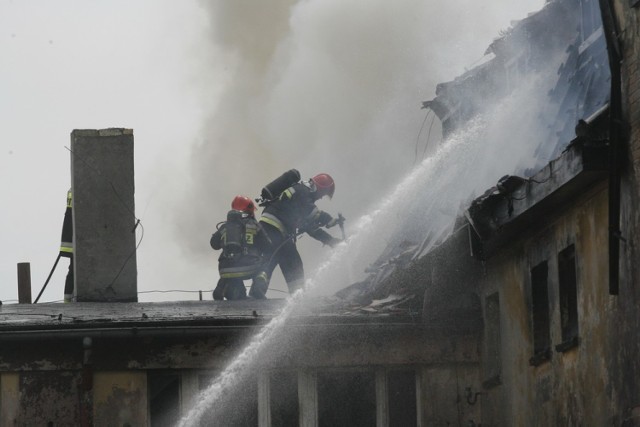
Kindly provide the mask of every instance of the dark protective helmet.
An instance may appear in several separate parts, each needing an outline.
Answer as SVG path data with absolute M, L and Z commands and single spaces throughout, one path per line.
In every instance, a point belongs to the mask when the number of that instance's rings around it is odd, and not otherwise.
M 326 195 L 332 198 L 335 190 L 335 184 L 333 178 L 329 175 L 325 173 L 320 173 L 310 179 L 315 185 L 317 194 L 319 199 Z
M 256 207 L 252 200 L 248 197 L 240 195 L 237 195 L 233 200 L 231 205 L 232 209 L 245 212 L 253 216 L 256 209 Z

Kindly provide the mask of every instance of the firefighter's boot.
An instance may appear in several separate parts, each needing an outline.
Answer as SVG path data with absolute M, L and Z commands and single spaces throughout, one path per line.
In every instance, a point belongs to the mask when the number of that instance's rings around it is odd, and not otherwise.
M 246 290 L 244 284 L 242 280 L 233 280 L 228 283 L 225 289 L 224 297 L 228 300 L 238 300 L 245 299 L 247 295 L 246 294 Z
M 213 292 L 213 299 L 216 300 L 223 300 L 224 298 L 226 283 L 222 278 L 218 282 L 216 287 Z
M 255 299 L 266 299 L 266 294 L 268 287 L 268 280 L 266 272 L 262 272 L 255 276 L 251 287 L 249 292 L 249 296 Z

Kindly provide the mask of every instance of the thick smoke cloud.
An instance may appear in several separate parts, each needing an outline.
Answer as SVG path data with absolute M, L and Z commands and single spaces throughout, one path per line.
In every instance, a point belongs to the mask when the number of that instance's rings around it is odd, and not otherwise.
M 235 1 L 202 2 L 210 21 L 210 40 L 202 48 L 211 54 L 202 58 L 215 75 L 224 75 L 224 85 L 221 93 L 212 93 L 206 107 L 211 110 L 200 132 L 202 138 L 192 150 L 188 189 L 184 190 L 177 230 L 185 254 L 209 270 L 214 269 L 214 255 L 206 242 L 216 223 L 223 219 L 233 196 L 243 194 L 253 197 L 258 196 L 261 187 L 287 169 L 296 168 L 307 178 L 319 172 L 328 172 L 336 179 L 337 189 L 333 202 L 321 201 L 320 207 L 334 214 L 339 211 L 353 220 L 376 207 L 381 197 L 392 189 L 414 164 L 417 142 L 423 147 L 428 136 L 425 130 L 416 141 L 426 112 L 420 109 L 421 101 L 433 98 L 437 82 L 450 80 L 481 57 L 490 41 L 515 18 L 520 18 L 543 5 L 541 0 L 522 2 L 476 2 L 460 0 L 454 2 L 388 1 L 280 1 L 265 2 Z M 328 250 L 308 237 L 299 242 L 307 271 L 311 271 Z M 430 136 L 432 140 L 439 139 L 435 130 Z

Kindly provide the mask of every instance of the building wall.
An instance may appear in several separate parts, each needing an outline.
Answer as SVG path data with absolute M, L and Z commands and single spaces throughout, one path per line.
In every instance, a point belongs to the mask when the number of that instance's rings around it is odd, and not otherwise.
M 19 372 L 5 372 L 0 375 L 0 426 L 104 426 L 119 425 L 142 426 L 147 425 L 147 398 L 146 371 L 114 372 L 92 372 L 57 370 L 38 370 Z
M 481 406 L 477 394 L 478 370 L 475 364 L 441 364 L 428 365 L 345 366 L 328 368 L 285 370 L 266 370 L 261 372 L 266 379 L 266 390 L 283 375 L 288 373 L 298 377 L 298 389 L 293 391 L 289 405 L 296 408 L 286 420 L 281 413 L 257 416 L 260 411 L 269 413 L 274 395 L 263 390 L 257 392 L 259 374 L 251 375 L 247 383 L 229 389 L 205 414 L 206 419 L 237 421 L 239 415 L 247 418 L 240 424 L 267 426 L 278 420 L 293 424 L 298 416 L 304 414 L 307 426 L 314 426 L 314 419 L 323 412 L 323 404 L 318 407 L 317 400 L 324 401 L 334 399 L 336 393 L 351 395 L 349 383 L 335 384 L 329 390 L 317 379 L 328 375 L 339 379 L 351 376 L 376 378 L 365 388 L 359 390 L 369 397 L 352 396 L 355 402 L 363 402 L 369 407 L 376 408 L 375 415 L 380 421 L 378 425 L 398 425 L 398 418 L 403 424 L 436 427 L 480 422 Z M 174 370 L 149 370 L 95 371 L 90 374 L 90 383 L 84 383 L 85 373 L 70 371 L 30 371 L 19 373 L 3 373 L 0 377 L 0 426 L 67 425 L 90 426 L 120 426 L 173 425 L 188 412 L 219 371 L 178 369 Z M 391 386 L 393 375 L 398 372 L 407 372 L 414 376 L 415 387 L 398 394 L 398 388 Z M 149 385 L 158 377 L 175 378 L 177 386 L 171 390 L 157 381 L 155 387 Z M 358 412 L 347 405 L 342 409 L 344 417 L 358 417 Z M 310 375 L 315 379 L 310 385 L 299 380 Z M 414 414 L 398 412 L 398 408 L 413 408 Z
M 620 244 L 619 274 L 620 278 L 618 295 L 609 294 L 609 268 L 618 268 L 615 258 L 609 258 L 609 202 L 617 203 L 615 197 L 611 198 L 606 183 L 573 205 L 570 210 L 556 213 L 560 218 L 549 218 L 550 225 L 532 237 L 523 237 L 489 261 L 481 295 L 484 309 L 485 331 L 482 349 L 481 378 L 487 393 L 482 395 L 483 411 L 483 425 L 640 425 L 640 388 L 636 379 L 640 377 L 640 341 L 637 337 L 640 326 L 640 266 L 638 248 L 640 244 L 640 106 L 640 2 L 623 0 L 604 1 L 600 5 L 613 4 L 621 51 L 621 91 L 624 123 L 622 141 L 613 141 L 622 145 L 622 164 L 618 171 L 622 178 L 620 197 L 620 238 L 614 237 Z M 554 347 L 562 342 L 558 285 L 558 252 L 572 243 L 576 246 L 578 286 L 579 345 L 566 351 L 557 351 Z M 534 335 L 531 269 L 546 259 L 548 263 L 548 296 L 551 357 L 549 361 L 535 359 L 533 366 L 529 363 L 534 353 Z M 490 315 L 486 307 L 494 300 L 500 302 L 499 332 L 490 331 Z M 494 360 L 492 345 L 499 346 L 499 361 Z
M 640 261 L 640 232 L 640 2 L 624 0 L 611 0 L 621 49 L 621 86 L 623 123 L 620 206 L 620 277 L 618 294 L 610 295 L 609 210 L 610 196 L 607 183 L 602 184 L 572 204 L 570 209 L 555 213 L 544 230 L 536 230 L 505 248 L 487 262 L 487 275 L 482 281 L 481 299 L 483 304 L 485 327 L 480 378 L 486 388 L 482 398 L 483 426 L 599 425 L 631 426 L 640 424 L 640 360 L 637 356 L 640 352 Z M 559 351 L 554 347 L 562 342 L 558 285 L 558 252 L 571 243 L 575 244 L 577 269 L 579 344 L 566 351 Z M 548 294 L 551 359 L 530 364 L 534 351 L 534 335 L 531 269 L 545 259 L 548 263 Z M 499 330 L 497 334 L 489 328 L 487 305 L 490 297 L 500 302 Z M 499 345 L 499 362 L 494 361 L 490 346 Z
M 0 425 L 121 425 L 142 426 L 171 419 L 170 426 L 189 410 L 206 388 L 237 355 L 252 330 L 239 330 L 233 335 L 227 331 L 205 338 L 192 335 L 140 337 L 136 333 L 125 328 L 113 336 L 92 335 L 89 329 L 84 339 L 52 335 L 33 342 L 25 338 L 0 342 Z M 222 401 L 217 399 L 210 417 L 245 416 L 240 425 L 256 425 L 259 402 L 263 402 L 262 408 L 268 407 L 269 397 L 256 381 L 264 372 L 276 380 L 282 372 L 319 378 L 317 387 L 312 383 L 298 390 L 298 394 L 313 403 L 314 395 L 321 400 L 319 405 L 299 405 L 326 417 L 331 414 L 326 400 L 348 392 L 337 379 L 361 376 L 368 379 L 366 384 L 367 398 L 356 402 L 363 407 L 376 408 L 376 418 L 397 417 L 407 407 L 424 426 L 441 426 L 479 419 L 479 404 L 465 402 L 465 388 L 478 392 L 477 339 L 474 334 L 448 336 L 426 329 L 418 322 L 414 325 L 385 325 L 380 323 L 348 325 L 306 324 L 292 325 L 262 349 L 255 366 L 245 366 L 233 372 L 233 387 L 228 388 Z M 403 394 L 404 403 L 392 397 L 394 383 L 392 377 L 399 372 L 413 372 L 415 387 Z M 323 378 L 332 378 L 335 393 L 328 392 Z M 231 400 L 231 411 L 217 411 Z M 354 411 L 344 406 L 345 416 L 354 416 Z M 313 412 L 304 419 L 316 419 Z M 263 395 L 257 396 L 257 389 L 262 390 Z
M 439 427 L 460 425 L 473 426 L 481 423 L 482 413 L 481 399 L 475 394 L 480 392 L 478 377 L 478 367 L 476 363 L 467 365 L 452 365 L 426 366 L 421 369 L 419 378 L 420 426 L 425 427 Z
M 616 20 L 619 27 L 623 58 L 622 68 L 624 89 L 626 93 L 622 103 L 626 113 L 630 127 L 630 147 L 632 174 L 636 181 L 640 170 L 640 124 L 640 6 L 630 7 L 628 0 L 614 0 Z M 640 195 L 640 187 L 636 186 L 636 197 Z
M 601 184 L 579 200 L 558 218 L 549 218 L 549 225 L 544 229 L 506 248 L 495 257 L 487 261 L 487 274 L 483 282 L 482 301 L 498 291 L 500 303 L 500 359 L 499 382 L 492 379 L 485 363 L 481 375 L 483 381 L 488 381 L 483 399 L 483 425 L 520 426 L 564 425 L 611 425 L 612 420 L 619 420 L 627 408 L 617 395 L 627 378 L 620 377 L 615 364 L 609 334 L 614 324 L 617 297 L 608 294 L 608 194 L 606 185 Z M 579 341 L 578 345 L 562 352 L 555 347 L 563 342 L 559 298 L 558 253 L 573 243 L 575 247 Z M 534 346 L 531 269 L 546 261 L 548 268 L 547 281 L 549 316 L 550 360 L 538 362 L 535 367 L 529 363 L 534 355 Z M 483 348 L 483 359 L 487 358 L 489 351 Z M 485 330 L 486 336 L 492 332 Z
M 640 5 L 630 6 L 636 1 L 620 0 L 611 0 L 614 7 L 614 17 L 618 26 L 622 58 L 621 67 L 622 105 L 625 127 L 628 132 L 623 143 L 623 156 L 621 192 L 621 234 L 624 239 L 620 244 L 621 260 L 620 273 L 621 277 L 619 295 L 615 300 L 616 316 L 610 327 L 610 339 L 609 346 L 614 350 L 612 362 L 615 366 L 615 374 L 621 378 L 640 378 L 640 361 L 637 356 L 640 352 L 640 341 L 637 334 L 640 329 L 640 256 L 638 250 L 640 246 Z M 627 380 L 617 391 L 616 398 L 626 407 L 622 417 L 626 425 L 640 425 L 640 385 Z

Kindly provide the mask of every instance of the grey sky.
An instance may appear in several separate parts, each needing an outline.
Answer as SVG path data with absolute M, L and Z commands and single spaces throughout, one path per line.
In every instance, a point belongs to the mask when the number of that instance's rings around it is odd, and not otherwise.
M 40 289 L 57 255 L 66 191 L 69 186 L 69 136 L 72 129 L 123 127 L 135 129 L 136 209 L 146 231 L 138 253 L 138 290 L 211 290 L 217 279 L 217 254 L 207 246 L 215 224 L 222 219 L 234 194 L 244 193 L 254 198 L 267 181 L 294 166 L 307 178 L 318 172 L 332 173 L 338 184 L 335 198 L 320 205 L 331 213 L 341 212 L 350 219 L 371 209 L 380 193 L 389 191 L 412 167 L 416 138 L 425 115 L 419 103 L 433 97 L 436 83 L 452 79 L 481 58 L 487 46 L 510 22 L 540 8 L 544 0 L 440 1 L 329 0 L 296 2 L 220 1 L 0 1 L 0 197 L 4 201 L 0 216 L 3 255 L 0 259 L 0 301 L 17 300 L 16 263 L 31 262 L 33 297 Z M 299 245 L 309 271 L 329 250 L 307 238 Z M 41 301 L 61 300 L 67 260 L 63 260 Z M 142 293 L 140 301 L 196 299 L 198 293 Z M 286 289 L 277 276 L 272 288 Z M 284 295 L 271 291 L 271 298 Z

